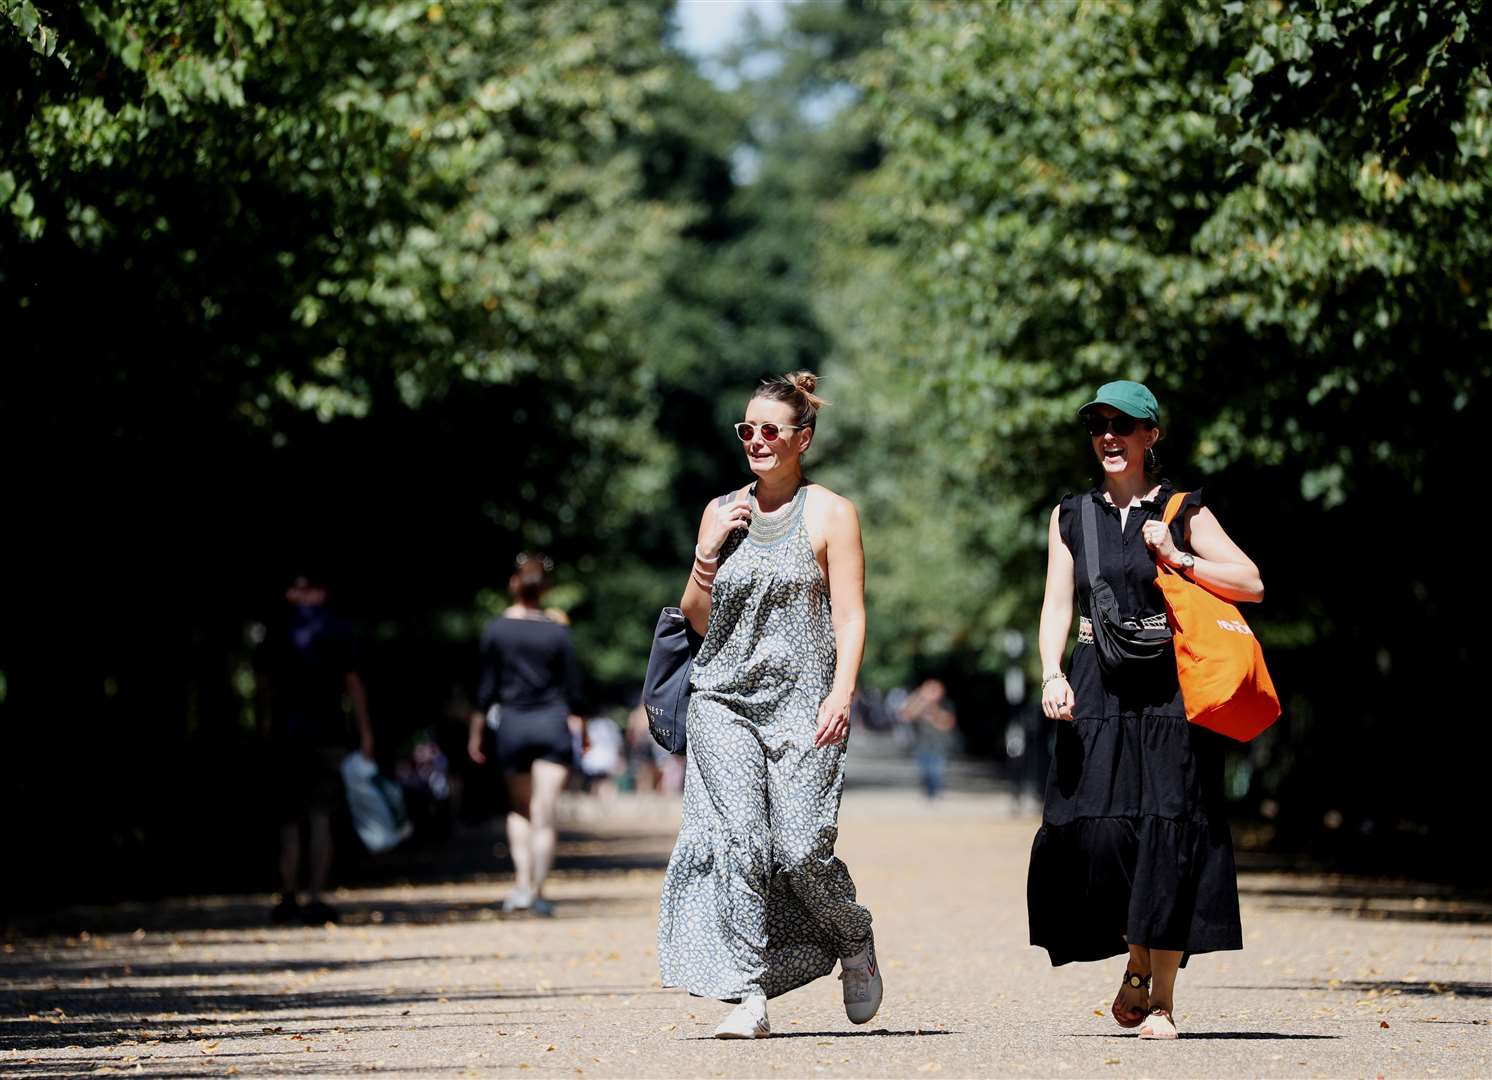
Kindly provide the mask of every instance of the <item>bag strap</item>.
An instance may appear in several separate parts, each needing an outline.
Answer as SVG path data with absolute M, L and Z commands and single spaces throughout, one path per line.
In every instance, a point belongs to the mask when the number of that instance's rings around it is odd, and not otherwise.
M 1183 501 L 1189 493 L 1185 492 L 1175 492 L 1168 501 L 1162 517 L 1163 523 L 1169 528 Z M 1155 561 L 1158 575 L 1173 575 L 1184 581 L 1195 584 L 1157 557 Z
M 1093 497 L 1091 493 L 1082 496 L 1081 511 L 1086 565 L 1090 589 L 1095 589 L 1099 583 L 1100 575 L 1096 513 L 1093 507 Z

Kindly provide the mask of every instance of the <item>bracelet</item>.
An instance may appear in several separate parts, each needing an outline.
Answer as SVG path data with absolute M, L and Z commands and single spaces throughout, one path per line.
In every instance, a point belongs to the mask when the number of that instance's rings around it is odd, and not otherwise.
M 709 592 L 713 592 L 713 583 L 701 579 L 697 571 L 692 575 L 692 579 L 697 586 L 704 591 Z
M 695 559 L 702 564 L 708 565 L 718 563 L 719 559 L 719 554 L 713 557 L 706 558 L 702 553 L 698 544 L 696 544 L 695 551 Z
M 1049 683 L 1058 679 L 1066 681 L 1066 677 L 1063 672 L 1059 671 L 1052 674 L 1045 676 L 1042 681 L 1041 687 L 1043 691 Z

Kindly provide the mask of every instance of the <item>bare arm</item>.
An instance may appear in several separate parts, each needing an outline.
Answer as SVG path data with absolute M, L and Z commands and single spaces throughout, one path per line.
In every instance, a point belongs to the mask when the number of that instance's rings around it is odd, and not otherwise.
M 849 500 L 834 495 L 824 518 L 832 617 L 837 653 L 835 677 L 830 692 L 820 707 L 815 742 L 816 747 L 842 741 L 848 736 L 849 716 L 865 646 L 866 624 L 864 597 L 864 555 L 858 512 Z
M 1264 595 L 1264 587 L 1259 569 L 1227 534 L 1210 510 L 1204 507 L 1192 515 L 1187 527 L 1188 542 L 1195 552 L 1195 562 L 1190 576 L 1215 594 L 1236 602 L 1261 602 Z
M 482 747 L 485 724 L 485 715 L 480 710 L 474 710 L 471 714 L 469 720 L 468 743 L 468 755 L 473 762 L 480 765 L 485 763 L 487 759 Z
M 1048 533 L 1048 560 L 1045 589 L 1038 634 L 1038 645 L 1043 675 L 1042 704 L 1044 714 L 1053 719 L 1071 719 L 1074 700 L 1070 686 L 1062 673 L 1062 664 L 1071 628 L 1075 582 L 1074 559 L 1060 535 L 1059 521 L 1060 506 L 1052 510 Z
M 374 755 L 374 740 L 364 683 L 356 672 L 348 671 L 345 676 L 345 688 L 352 705 L 359 734 L 360 749 L 363 756 L 371 761 Z
M 1203 507 L 1191 512 L 1186 523 L 1186 538 L 1194 553 L 1195 562 L 1189 576 L 1217 596 L 1236 602 L 1259 602 L 1264 594 L 1262 579 L 1257 567 L 1226 533 L 1210 510 Z M 1183 554 L 1175 547 L 1169 528 L 1159 521 L 1146 522 L 1146 541 L 1157 558 L 1179 570 Z
M 712 599 L 711 586 L 722 548 L 734 529 L 749 527 L 751 516 L 750 502 L 743 490 L 736 499 L 722 508 L 716 500 L 705 506 L 697 536 L 698 556 L 693 564 L 679 606 L 694 631 L 703 638 L 707 631 Z
M 849 500 L 839 498 L 830 509 L 826 533 L 832 620 L 836 639 L 837 657 L 834 690 L 850 698 L 855 691 L 865 646 L 866 624 L 864 593 L 865 572 L 863 546 L 859 518 L 855 507 Z

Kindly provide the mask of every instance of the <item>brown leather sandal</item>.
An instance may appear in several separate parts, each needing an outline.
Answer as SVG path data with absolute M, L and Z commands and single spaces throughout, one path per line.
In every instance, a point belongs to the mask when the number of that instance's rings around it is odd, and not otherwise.
M 1111 1013 L 1118 1024 L 1125 1029 L 1135 1028 L 1144 1023 L 1150 1012 L 1148 1005 L 1148 993 L 1151 983 L 1151 975 L 1140 976 L 1126 968 L 1123 984 L 1111 1007 Z M 1143 989 L 1147 992 L 1147 1002 L 1145 1006 L 1122 1010 L 1123 1006 L 1123 995 L 1126 989 Z

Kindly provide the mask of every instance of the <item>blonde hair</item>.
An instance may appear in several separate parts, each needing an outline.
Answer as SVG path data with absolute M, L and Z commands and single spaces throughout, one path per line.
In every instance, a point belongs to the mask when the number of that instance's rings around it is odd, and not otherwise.
M 814 429 L 818 410 L 829 403 L 815 393 L 819 378 L 811 371 L 801 370 L 796 372 L 764 379 L 752 398 L 784 402 L 795 408 L 794 424 Z

